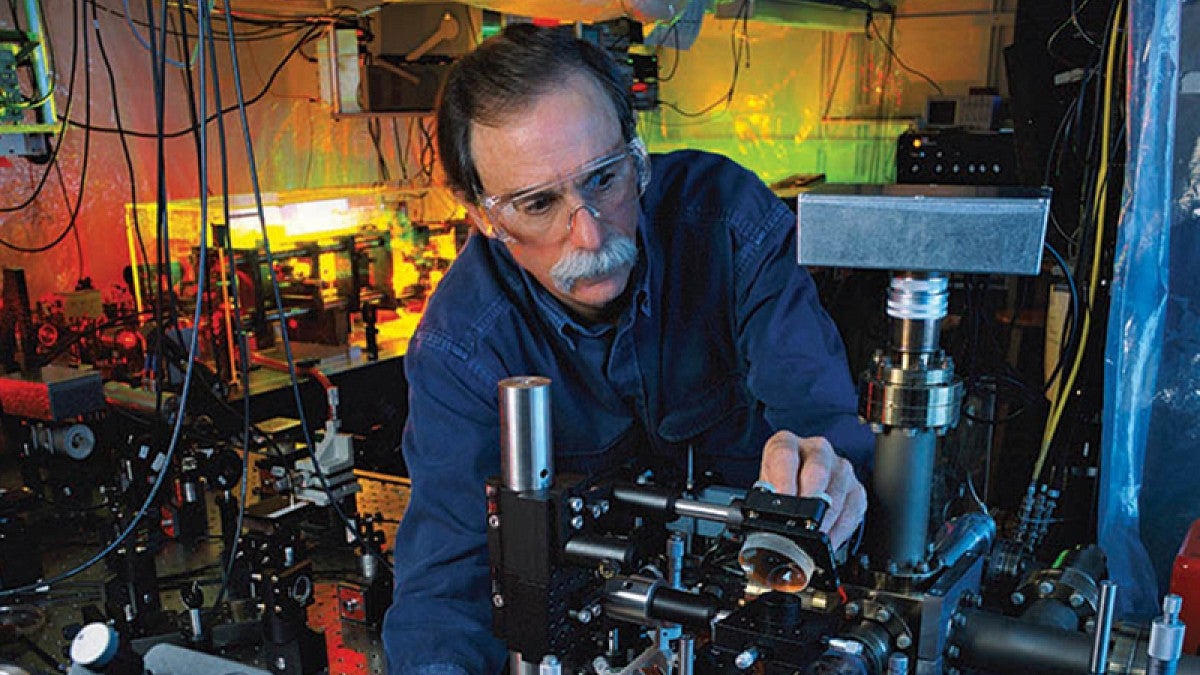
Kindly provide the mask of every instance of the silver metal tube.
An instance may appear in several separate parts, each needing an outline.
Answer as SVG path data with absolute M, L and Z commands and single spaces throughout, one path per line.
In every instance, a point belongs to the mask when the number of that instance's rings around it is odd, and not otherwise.
M 1182 650 L 1185 633 L 1185 624 L 1178 618 L 1182 608 L 1182 597 L 1176 594 L 1169 594 L 1164 597 L 1162 604 L 1163 614 L 1152 621 L 1147 650 L 1150 667 L 1150 675 L 1174 675 Z
M 741 525 L 743 520 L 742 513 L 738 508 L 731 506 L 714 504 L 686 499 L 677 499 L 674 504 L 674 512 L 681 517 L 690 517 L 703 520 L 720 522 L 735 527 Z
M 935 543 L 934 556 L 945 567 L 952 566 L 968 553 L 986 554 L 990 551 L 996 536 L 996 523 L 988 514 L 980 512 L 971 512 L 959 516 L 944 524 Z
M 524 661 L 519 652 L 509 652 L 509 667 L 508 672 L 512 675 L 539 675 L 540 668 L 538 664 L 532 664 Z
M 1113 615 L 1115 607 L 1115 598 L 1117 586 L 1113 581 L 1101 581 L 1099 606 L 1097 611 L 1095 635 L 1090 654 L 1089 671 L 1090 675 L 1104 675 L 1107 671 L 1107 666 L 1110 640 L 1113 624 Z
M 499 383 L 501 446 L 501 470 L 505 486 L 516 492 L 538 491 L 549 488 L 553 481 L 553 461 L 551 427 L 550 382 L 548 378 L 533 376 L 521 376 L 505 379 Z
M 28 32 L 38 35 L 39 42 L 32 60 L 33 75 L 37 88 L 37 96 L 50 92 L 51 94 L 42 105 L 38 107 L 40 124 L 57 124 L 55 101 L 53 95 L 54 85 L 51 80 L 47 66 L 49 62 L 48 51 L 46 45 L 49 39 L 41 22 L 41 13 L 38 0 L 24 0 Z
M 680 638 L 678 643 L 677 658 L 678 667 L 676 672 L 680 675 L 692 675 L 694 664 L 694 642 L 695 638 L 690 634 L 683 634 Z
M 927 548 L 927 533 L 937 433 L 933 431 L 893 430 L 876 435 L 874 494 L 879 506 L 873 512 L 875 550 L 872 557 L 878 570 L 890 572 L 912 570 L 925 559 Z

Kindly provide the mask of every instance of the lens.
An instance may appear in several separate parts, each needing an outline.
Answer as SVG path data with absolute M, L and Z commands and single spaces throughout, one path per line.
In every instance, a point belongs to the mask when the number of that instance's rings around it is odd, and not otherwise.
M 803 590 L 808 586 L 815 568 L 812 558 L 795 543 L 785 537 L 769 533 L 751 533 L 739 553 L 739 563 L 746 573 L 749 580 L 759 587 L 782 592 L 795 593 Z

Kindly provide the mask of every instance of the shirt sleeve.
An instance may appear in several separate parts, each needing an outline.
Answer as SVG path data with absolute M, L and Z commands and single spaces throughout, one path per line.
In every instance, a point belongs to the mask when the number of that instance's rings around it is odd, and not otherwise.
M 745 228 L 747 235 L 738 254 L 735 276 L 737 299 L 737 325 L 739 348 L 747 362 L 747 388 L 764 407 L 764 416 L 773 430 L 789 430 L 801 436 L 823 436 L 862 473 L 871 467 L 875 438 L 857 416 L 857 396 L 849 371 L 844 345 L 836 326 L 820 304 L 815 284 L 806 269 L 797 263 L 795 215 L 762 185 L 761 190 L 770 196 L 766 217 L 754 227 Z
M 411 498 L 395 539 L 395 596 L 384 620 L 383 638 L 391 675 L 423 675 L 459 673 L 499 673 L 506 656 L 504 645 L 490 633 L 491 613 L 486 540 L 485 478 L 499 473 L 496 380 L 435 335 L 414 338 L 406 359 L 410 409 L 402 443 L 412 485 Z

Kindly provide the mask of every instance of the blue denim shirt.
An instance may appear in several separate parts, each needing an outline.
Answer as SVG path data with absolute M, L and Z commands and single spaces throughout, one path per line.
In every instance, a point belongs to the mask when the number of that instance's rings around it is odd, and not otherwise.
M 504 244 L 474 234 L 432 297 L 405 359 L 411 406 L 402 446 L 412 481 L 411 499 L 397 536 L 395 597 L 382 629 L 391 673 L 496 673 L 501 669 L 506 650 L 491 634 L 483 481 L 499 472 L 498 381 L 516 374 L 550 377 L 556 471 L 607 469 L 631 458 L 659 469 L 682 468 L 692 447 L 697 471 L 716 470 L 728 485 L 748 486 L 757 477 L 762 446 L 771 434 L 784 428 L 803 436 L 822 435 L 860 468 L 870 460 L 872 437 L 856 416 L 856 399 L 838 332 L 819 304 L 812 279 L 796 261 L 795 215 L 753 174 L 723 157 L 692 150 L 652 157 L 653 179 L 643 198 L 638 231 L 640 256 L 630 281 L 628 305 L 612 324 L 583 326 L 512 259 Z

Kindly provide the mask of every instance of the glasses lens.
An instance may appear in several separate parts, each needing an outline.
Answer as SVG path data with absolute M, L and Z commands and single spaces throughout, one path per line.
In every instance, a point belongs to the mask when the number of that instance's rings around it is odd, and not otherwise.
M 602 213 L 609 213 L 630 199 L 634 191 L 636 167 L 633 159 L 626 150 L 620 153 L 600 159 L 579 171 L 558 181 L 522 192 L 516 196 L 500 199 L 489 209 L 489 215 L 512 236 L 528 243 L 536 243 L 550 239 L 558 227 L 565 227 L 571 212 L 583 202 Z

